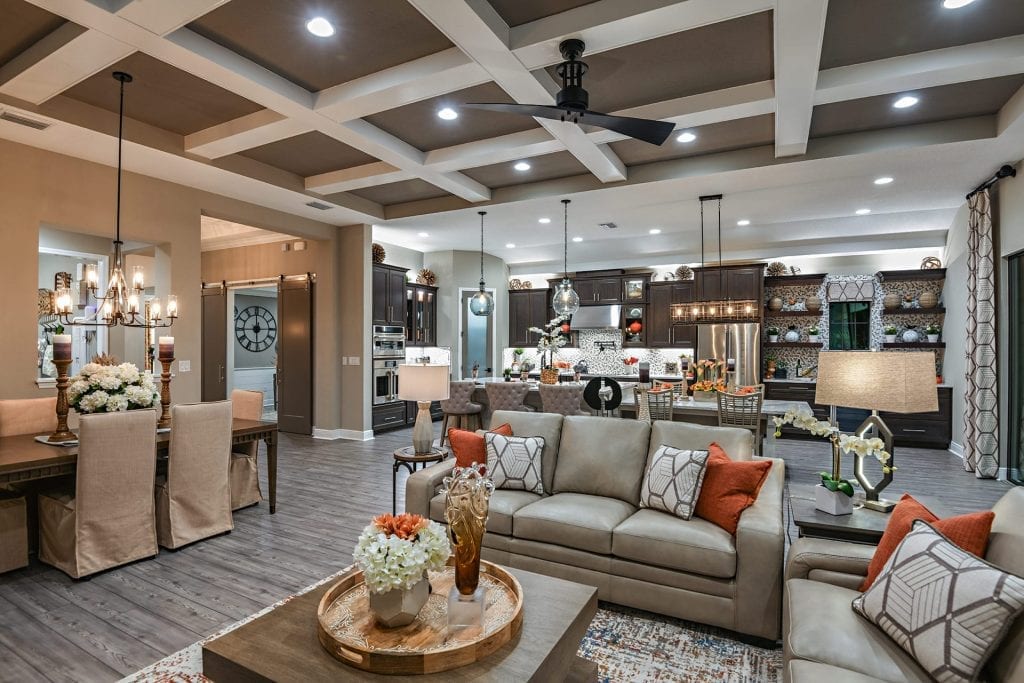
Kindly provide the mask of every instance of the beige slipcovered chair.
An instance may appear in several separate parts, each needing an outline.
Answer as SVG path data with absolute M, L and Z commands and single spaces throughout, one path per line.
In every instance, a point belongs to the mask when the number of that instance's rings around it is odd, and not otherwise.
M 263 500 L 260 489 L 258 471 L 258 457 L 259 441 L 232 446 L 229 476 L 231 499 L 231 509 L 235 510 L 257 504 Z M 262 418 L 264 394 L 260 391 L 233 390 L 231 394 L 231 414 L 234 419 L 258 420 Z
M 555 413 L 563 415 L 590 415 L 590 413 L 582 410 L 581 405 L 585 386 L 581 384 L 555 384 L 551 385 L 541 384 L 539 390 L 543 412 L 548 413 Z
M 80 419 L 77 473 L 74 493 L 39 494 L 40 560 L 61 570 L 75 579 L 158 554 L 155 520 L 153 490 L 156 465 L 156 428 L 157 414 L 155 410 L 134 410 L 119 413 L 83 415 Z
M 533 409 L 523 403 L 530 390 L 530 385 L 525 383 L 511 382 L 494 382 L 486 384 L 486 393 L 488 401 L 488 406 L 491 413 L 500 410 L 527 412 L 533 412 Z
M 52 433 L 56 428 L 56 396 L 46 398 L 0 400 L 0 437 L 27 434 L 39 434 Z
M 174 549 L 233 529 L 228 473 L 231 459 L 231 442 L 232 406 L 230 400 L 220 402 L 179 405 L 173 406 L 167 476 L 156 483 L 156 512 L 158 541 L 161 546 Z
M 0 490 L 0 573 L 11 571 L 29 565 L 26 499 L 22 496 Z
M 469 380 L 453 381 L 449 382 L 449 398 L 439 401 L 444 414 L 442 424 L 440 446 L 444 445 L 446 440 L 450 421 L 454 421 L 454 426 L 463 429 L 478 429 L 482 428 L 481 414 L 483 406 L 472 401 L 472 395 L 476 387 L 476 380 Z

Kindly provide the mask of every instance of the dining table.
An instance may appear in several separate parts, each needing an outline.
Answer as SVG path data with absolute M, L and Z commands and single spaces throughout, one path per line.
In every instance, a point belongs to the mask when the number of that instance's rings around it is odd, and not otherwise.
M 0 437 L 0 486 L 69 475 L 75 473 L 78 457 L 78 446 L 43 443 L 35 439 L 36 435 L 26 434 Z M 232 422 L 232 445 L 264 441 L 267 448 L 268 489 L 270 514 L 275 514 L 277 505 L 277 460 L 278 426 L 276 422 L 234 418 Z M 170 430 L 159 430 L 156 436 L 155 458 L 168 452 L 173 426 L 172 422 Z

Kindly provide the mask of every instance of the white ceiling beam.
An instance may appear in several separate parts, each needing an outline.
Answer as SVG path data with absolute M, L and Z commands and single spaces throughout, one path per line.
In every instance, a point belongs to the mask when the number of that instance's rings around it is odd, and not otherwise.
M 312 130 L 308 125 L 268 109 L 264 109 L 185 136 L 184 143 L 185 151 L 210 159 L 223 157 L 308 132 Z
M 1016 74 L 1024 72 L 1024 34 L 990 41 L 947 48 L 825 70 L 819 73 L 815 101 L 817 105 L 908 91 L 956 83 Z
M 413 179 L 414 175 L 384 162 L 375 162 L 368 164 L 329 172 L 305 178 L 305 189 L 324 195 L 332 194 L 390 183 Z
M 776 105 L 775 128 L 776 155 L 781 157 L 805 154 L 808 141 L 827 12 L 827 0 L 778 0 L 774 15 L 774 61 Z
M 144 0 L 132 0 L 117 10 L 117 15 L 139 26 L 159 35 L 164 35 L 179 28 L 227 3 L 230 0 L 174 0 L 174 2 L 156 2 Z
M 486 70 L 498 85 L 518 103 L 554 104 L 554 98 L 544 83 L 537 79 L 508 49 L 508 27 L 491 6 L 483 0 L 409 0 L 411 4 L 429 20 L 466 54 Z M 626 179 L 625 166 L 609 148 L 596 146 L 576 124 L 537 118 L 539 123 L 602 182 L 615 182 Z M 552 79 L 544 73 L 541 78 Z

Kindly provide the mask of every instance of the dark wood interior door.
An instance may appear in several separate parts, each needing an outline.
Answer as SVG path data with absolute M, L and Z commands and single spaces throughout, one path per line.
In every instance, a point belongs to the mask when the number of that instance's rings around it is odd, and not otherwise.
M 278 394 L 278 423 L 280 431 L 308 435 L 312 433 L 313 413 L 313 283 L 310 279 L 302 280 L 280 280 L 278 292 L 278 304 L 279 336 L 277 364 Z
M 202 300 L 201 332 L 202 336 L 201 357 L 202 380 L 201 385 L 201 400 L 205 402 L 222 400 L 226 399 L 226 385 L 227 323 L 227 290 L 223 285 L 203 287 Z

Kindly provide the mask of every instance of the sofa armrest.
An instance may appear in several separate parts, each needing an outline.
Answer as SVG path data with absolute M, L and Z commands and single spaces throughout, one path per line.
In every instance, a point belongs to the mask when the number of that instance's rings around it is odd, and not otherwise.
M 406 482 L 405 512 L 417 514 L 430 519 L 430 500 L 440 491 L 444 477 L 448 476 L 455 464 L 455 458 L 450 458 L 417 471 L 409 476 Z
M 858 588 L 867 574 L 867 569 L 877 546 L 826 539 L 800 538 L 792 544 L 787 561 L 785 577 L 787 581 L 793 578 L 810 579 L 854 589 Z
M 772 459 L 773 465 L 754 504 L 743 512 L 740 518 L 735 539 L 737 561 L 736 630 L 772 640 L 780 638 L 782 610 L 783 567 L 785 548 L 785 534 L 783 518 L 785 463 L 782 459 Z

